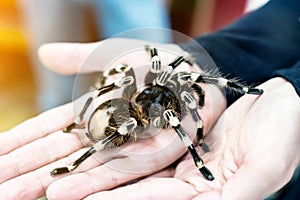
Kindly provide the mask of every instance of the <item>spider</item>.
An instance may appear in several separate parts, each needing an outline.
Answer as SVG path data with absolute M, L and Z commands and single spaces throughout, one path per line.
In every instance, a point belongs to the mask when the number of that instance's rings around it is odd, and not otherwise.
M 190 153 L 196 166 L 204 178 L 211 181 L 214 180 L 213 174 L 204 164 L 204 162 L 197 152 L 194 144 L 181 124 L 181 121 L 189 112 L 192 117 L 193 121 L 197 124 L 196 139 L 199 144 L 203 144 L 203 122 L 197 110 L 198 107 L 202 108 L 204 105 L 204 92 L 199 83 L 203 83 L 214 84 L 222 88 L 229 88 L 242 94 L 250 94 L 259 95 L 263 93 L 263 90 L 242 85 L 236 81 L 227 79 L 217 75 L 212 75 L 205 73 L 181 71 L 175 73 L 174 69 L 185 62 L 191 65 L 193 64 L 187 56 L 179 55 L 163 69 L 161 63 L 157 48 L 146 46 L 145 48 L 149 53 L 151 60 L 151 66 L 144 79 L 144 85 L 146 86 L 139 90 L 137 89 L 135 72 L 132 67 L 126 64 L 121 64 L 110 70 L 104 72 L 98 82 L 98 86 L 94 91 L 94 97 L 89 97 L 75 121 L 65 128 L 63 132 L 69 132 L 73 129 L 78 128 L 82 125 L 83 118 L 88 108 L 95 99 L 104 94 L 116 89 L 123 88 L 122 97 L 110 99 L 102 103 L 94 110 L 89 119 L 87 125 L 87 137 L 95 143 L 80 157 L 68 166 L 54 169 L 51 173 L 52 176 L 68 173 L 76 169 L 82 162 L 95 153 L 102 150 L 121 146 L 131 138 L 135 138 L 146 130 L 152 126 L 163 129 L 173 128 Z M 106 85 L 106 79 L 116 74 L 123 74 L 124 76 L 113 83 Z

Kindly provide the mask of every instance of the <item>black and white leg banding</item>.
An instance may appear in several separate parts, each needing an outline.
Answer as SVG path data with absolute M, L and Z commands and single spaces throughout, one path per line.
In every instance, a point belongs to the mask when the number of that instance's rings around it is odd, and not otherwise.
M 188 149 L 194 160 L 195 164 L 204 178 L 211 181 L 214 180 L 214 177 L 210 171 L 210 170 L 205 167 L 203 161 L 197 152 L 194 145 L 193 144 L 192 140 L 190 139 L 188 135 L 182 127 L 181 127 L 179 119 L 176 116 L 173 111 L 169 110 L 166 110 L 163 115 L 164 117 L 174 129 L 183 143 Z
M 189 93 L 185 91 L 184 90 L 181 94 L 181 98 L 185 103 L 190 112 L 193 119 L 197 124 L 197 132 L 196 137 L 197 141 L 201 147 L 202 143 L 203 145 L 203 136 L 204 138 L 203 129 L 203 122 L 197 110 L 197 104 L 195 99 L 192 94 Z
M 103 140 L 99 141 L 92 146 L 94 147 L 92 147 L 79 158 L 69 165 L 65 167 L 63 167 L 57 168 L 50 172 L 51 175 L 54 176 L 68 173 L 74 170 L 85 160 L 92 155 L 98 151 L 102 150 L 105 146 L 107 144 L 118 137 L 120 135 L 117 132 L 109 136 Z
M 103 87 L 103 84 L 104 86 L 108 77 L 119 73 L 126 72 L 131 69 L 131 66 L 124 64 L 120 64 L 118 65 L 112 69 L 108 70 L 105 71 L 100 73 L 99 79 L 96 84 L 96 89 L 98 89 L 102 87 Z
M 62 174 L 68 173 L 76 169 L 82 162 L 95 153 L 104 149 L 107 144 L 108 144 L 117 138 L 121 135 L 125 135 L 130 133 L 131 132 L 135 129 L 137 125 L 137 121 L 133 118 L 129 118 L 129 120 L 128 120 L 121 125 L 118 129 L 118 131 L 112 134 L 104 139 L 97 142 L 87 151 L 79 158 L 69 165 L 65 167 L 63 167 L 57 168 L 50 172 L 51 175 L 54 176 Z
M 203 83 L 214 84 L 220 87 L 224 88 L 228 88 L 234 91 L 238 92 L 242 94 L 248 94 L 261 95 L 263 92 L 263 90 L 246 86 L 243 85 L 235 81 L 231 80 L 221 77 L 215 77 L 199 73 L 195 72 L 188 73 L 186 72 L 180 75 L 180 77 L 182 80 L 189 81 L 196 83 Z
M 125 87 L 125 88 L 133 84 L 134 82 L 134 77 L 130 76 L 126 76 L 117 80 L 113 83 L 109 85 L 94 90 L 93 95 L 94 96 L 89 97 L 86 102 L 84 106 L 79 115 L 75 118 L 74 122 L 66 127 L 63 131 L 63 132 L 67 133 L 71 131 L 73 129 L 79 127 L 83 119 L 83 117 L 86 112 L 88 108 L 91 104 L 94 99 L 106 93 L 118 88 Z
M 192 87 L 195 92 L 198 96 L 199 100 L 198 98 L 198 105 L 202 108 L 204 106 L 205 100 L 205 93 L 203 89 L 201 88 L 202 87 L 196 84 L 192 84 Z
M 177 67 L 183 62 L 187 61 L 185 57 L 183 56 L 178 56 L 178 57 L 174 59 L 175 60 L 168 64 L 168 65 L 156 80 L 156 83 L 161 86 L 164 86 L 170 77 L 174 69 Z
M 147 46 L 144 48 L 150 53 L 151 59 L 151 66 L 149 72 L 146 74 L 144 82 L 146 83 L 144 84 L 155 84 L 155 80 L 159 75 L 161 72 L 161 61 L 159 56 L 158 55 L 157 50 L 158 49 Z
M 157 73 L 156 74 L 161 72 L 161 61 L 159 55 L 158 57 L 157 49 L 155 48 L 149 48 L 150 53 L 151 57 L 151 65 L 152 63 L 150 71 L 153 73 Z

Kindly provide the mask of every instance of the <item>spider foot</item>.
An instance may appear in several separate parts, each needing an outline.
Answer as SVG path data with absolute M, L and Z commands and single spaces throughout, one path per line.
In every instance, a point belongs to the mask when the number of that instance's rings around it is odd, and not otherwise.
M 85 127 L 85 125 L 83 124 L 78 124 L 74 122 L 73 123 L 69 125 L 65 128 L 63 130 L 64 133 L 69 133 L 74 129 L 84 129 Z
M 199 168 L 200 173 L 204 176 L 202 177 L 205 177 L 207 180 L 212 181 L 214 180 L 214 177 L 210 170 L 204 166 L 201 166 L 203 167 Z
M 73 162 L 71 165 L 64 167 L 56 168 L 50 172 L 51 176 L 55 176 L 65 174 L 70 172 L 77 168 L 78 165 L 75 165 Z
M 77 124 L 73 122 L 74 123 L 72 123 L 65 128 L 63 130 L 64 133 L 68 133 L 72 131 L 70 130 L 73 130 L 76 126 Z
M 69 167 L 60 167 L 62 168 L 57 168 L 53 170 L 50 172 L 51 176 L 53 176 L 69 173 L 70 172 L 68 168 Z
M 247 94 L 250 94 L 259 95 L 263 94 L 264 91 L 261 89 L 253 88 L 249 88 L 249 91 L 248 89 Z
M 210 147 L 205 143 L 203 143 L 199 144 L 199 145 L 204 153 L 206 153 L 210 151 Z

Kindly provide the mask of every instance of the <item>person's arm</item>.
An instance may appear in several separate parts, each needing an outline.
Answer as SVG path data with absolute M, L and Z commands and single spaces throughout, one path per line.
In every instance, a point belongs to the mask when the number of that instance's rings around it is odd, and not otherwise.
M 272 0 L 261 8 L 253 12 L 246 15 L 236 22 L 222 30 L 196 38 L 196 41 L 203 46 L 210 55 L 222 73 L 231 78 L 237 77 L 249 83 L 261 83 L 269 79 L 274 76 L 282 76 L 292 83 L 299 94 L 300 89 L 299 82 L 299 74 L 296 69 L 299 64 L 296 64 L 300 57 L 300 9 L 300 1 L 294 0 Z M 188 44 L 180 46 L 197 56 L 197 52 L 193 52 L 193 46 Z M 238 97 L 227 96 L 229 106 Z M 275 72 L 280 69 L 288 69 L 288 71 L 282 70 Z

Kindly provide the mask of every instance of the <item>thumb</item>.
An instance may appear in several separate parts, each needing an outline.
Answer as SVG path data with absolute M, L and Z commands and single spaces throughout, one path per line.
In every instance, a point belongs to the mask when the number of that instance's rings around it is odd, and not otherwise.
M 284 177 L 281 172 L 280 167 L 272 166 L 265 164 L 267 163 L 262 163 L 258 164 L 259 160 L 255 162 L 244 163 L 238 170 L 225 184 L 223 188 L 222 196 L 221 200 L 241 200 L 239 199 L 248 200 L 260 200 L 265 198 L 269 195 L 275 192 L 281 188 L 285 183 L 287 183 L 290 177 Z
M 39 58 L 44 65 L 50 69 L 58 73 L 65 74 L 73 74 L 79 72 L 79 70 L 84 73 L 89 72 L 93 72 L 101 70 L 106 66 L 111 63 L 112 60 L 114 60 L 125 53 L 125 52 L 129 52 L 135 49 L 144 49 L 145 41 L 132 39 L 116 38 L 112 38 L 100 42 L 90 43 L 57 43 L 45 44 L 40 47 L 38 51 Z
M 103 41 L 92 43 L 57 43 L 45 44 L 40 47 L 38 51 L 38 55 L 41 61 L 45 66 L 54 71 L 58 73 L 65 74 L 74 74 L 80 71 L 80 72 L 84 73 L 91 72 L 96 72 L 102 70 L 107 66 L 117 59 L 120 59 L 117 61 L 121 63 L 123 62 L 128 63 L 128 61 L 133 62 L 134 65 L 141 66 L 145 65 L 144 61 L 139 60 L 144 56 L 148 56 L 145 51 L 145 45 L 153 45 L 157 46 L 161 48 L 166 48 L 170 52 L 180 54 L 183 50 L 177 45 L 153 43 L 135 39 L 115 38 L 111 38 Z M 125 53 L 131 53 L 139 50 L 142 50 L 142 54 L 137 55 L 137 54 L 127 57 Z
M 99 47 L 100 41 L 95 43 L 87 43 L 83 44 L 77 43 L 53 43 L 45 44 L 40 47 L 38 51 L 38 55 L 41 62 L 48 68 L 58 73 L 65 74 L 74 74 L 79 71 L 80 68 L 85 61 L 91 53 L 95 50 L 98 45 Z

